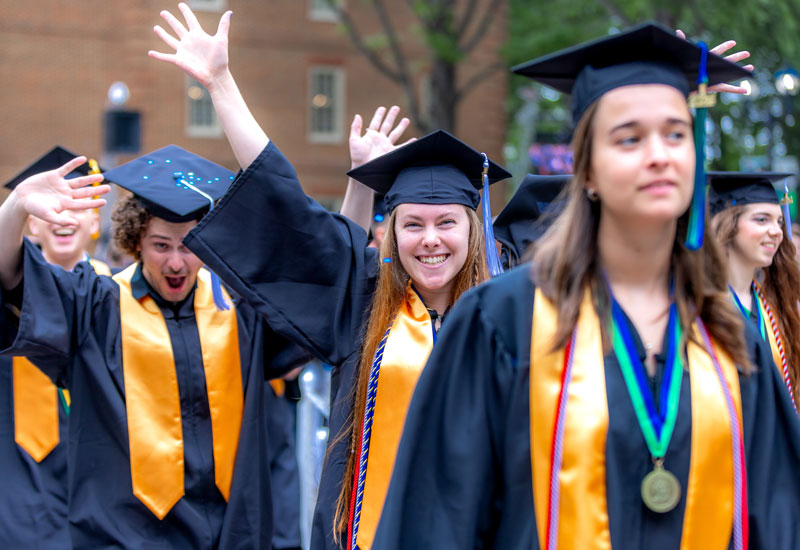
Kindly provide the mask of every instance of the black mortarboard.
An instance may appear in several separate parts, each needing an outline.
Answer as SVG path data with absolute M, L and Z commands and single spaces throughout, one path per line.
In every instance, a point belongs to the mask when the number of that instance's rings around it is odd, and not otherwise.
M 537 175 L 529 174 L 523 179 L 515 193 L 495 220 L 493 225 L 495 238 L 502 243 L 507 257 L 513 260 L 513 264 L 518 263 L 520 258 L 530 244 L 542 235 L 563 205 L 562 201 L 558 203 L 553 202 L 570 180 L 573 175 Z
M 710 187 L 708 198 L 710 213 L 714 215 L 732 206 L 760 203 L 780 204 L 779 196 L 773 184 L 792 175 L 788 173 L 758 172 L 708 172 L 707 176 Z
M 105 175 L 108 180 L 130 191 L 139 198 L 147 209 L 155 216 L 170 222 L 178 223 L 201 218 L 211 207 L 212 203 L 222 197 L 235 178 L 235 173 L 217 164 L 174 145 L 170 145 L 142 156 L 109 171 Z
M 514 67 L 511 71 L 531 78 L 564 93 L 572 95 L 573 125 L 577 122 L 588 107 L 605 93 L 619 87 L 638 84 L 665 84 L 676 88 L 686 95 L 697 88 L 698 73 L 701 61 L 701 50 L 699 46 L 676 36 L 674 32 L 656 23 L 644 23 L 623 32 L 574 46 Z M 752 77 L 751 73 L 741 67 L 714 54 L 709 54 L 707 58 L 708 85 Z
M 413 142 L 381 156 L 347 173 L 350 177 L 385 195 L 387 211 L 391 212 L 398 204 L 406 203 L 429 204 L 463 204 L 475 210 L 479 204 L 484 158 L 482 154 L 443 130 L 437 130 Z M 489 161 L 488 179 L 492 183 L 510 177 L 510 173 L 496 163 Z
M 70 161 L 79 156 L 65 149 L 60 146 L 56 146 L 18 174 L 6 183 L 5 187 L 12 190 L 24 180 L 33 175 L 58 168 Z M 86 162 L 68 174 L 65 179 L 71 179 L 89 174 L 91 170 L 90 162 Z

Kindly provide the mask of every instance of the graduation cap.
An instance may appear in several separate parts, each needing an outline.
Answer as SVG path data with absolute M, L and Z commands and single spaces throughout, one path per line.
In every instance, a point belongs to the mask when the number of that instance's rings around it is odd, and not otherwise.
M 670 30 L 656 23 L 645 23 L 617 34 L 581 44 L 514 67 L 511 71 L 531 78 L 562 92 L 571 94 L 573 123 L 577 123 L 588 108 L 604 94 L 619 87 L 642 84 L 661 84 L 673 87 L 686 96 L 693 90 L 698 90 L 692 106 L 697 107 L 694 120 L 695 130 L 696 167 L 693 196 L 685 245 L 691 250 L 700 249 L 704 239 L 705 215 L 705 108 L 713 105 L 713 97 L 706 93 L 707 86 L 753 76 L 750 72 L 735 64 L 709 52 L 705 43 L 694 44 L 677 36 Z
M 563 202 L 553 202 L 571 179 L 573 175 L 537 175 L 529 174 L 523 179 L 515 193 L 495 220 L 493 225 L 495 237 L 509 253 L 509 257 L 516 263 L 529 245 L 544 233 L 557 212 L 563 207 Z
M 774 184 L 793 175 L 788 173 L 760 172 L 708 172 L 707 176 L 710 187 L 708 198 L 710 212 L 714 215 L 728 208 L 734 206 L 758 203 L 781 204 Z
M 104 175 L 108 180 L 133 193 L 151 214 L 172 223 L 181 223 L 202 218 L 225 193 L 236 177 L 235 173 L 219 165 L 174 145 L 169 145 L 133 160 L 109 171 Z M 215 302 L 219 309 L 230 309 L 222 295 L 219 279 L 212 272 L 212 288 Z
M 479 191 L 482 185 L 483 154 L 443 130 L 437 130 L 415 141 L 351 170 L 346 174 L 385 196 L 386 208 L 389 213 L 399 204 L 406 203 L 431 204 L 463 204 L 475 210 L 480 201 Z M 510 173 L 496 163 L 489 161 L 489 182 L 492 183 L 510 177 Z
M 502 272 L 493 236 L 488 188 L 490 184 L 512 176 L 503 167 L 489 160 L 485 154 L 477 151 L 444 130 L 438 130 L 349 171 L 347 175 L 384 195 L 387 211 L 391 213 L 398 204 L 408 203 L 419 204 L 462 204 L 475 210 L 482 198 L 479 192 L 483 188 L 483 226 L 490 272 L 495 275 Z
M 608 91 L 619 87 L 640 84 L 664 84 L 674 87 L 686 95 L 699 87 L 698 74 L 701 70 L 703 55 L 703 46 L 678 37 L 675 33 L 660 24 L 649 22 L 610 36 L 583 43 L 513 67 L 513 72 L 533 79 L 566 94 L 571 94 L 573 123 L 577 123 L 581 116 L 590 105 Z M 751 73 L 738 65 L 712 53 L 706 57 L 707 86 L 752 77 Z
M 235 173 L 217 164 L 192 153 L 175 145 L 169 145 L 133 160 L 109 171 L 105 175 L 108 180 L 132 192 L 153 215 L 170 222 L 177 223 L 199 219 L 203 217 L 218 199 L 222 197 L 235 178 Z
M 15 189 L 19 184 L 29 177 L 39 173 L 56 169 L 68 162 L 79 156 L 60 146 L 56 146 L 4 184 L 5 187 L 11 190 Z M 65 179 L 71 179 L 95 173 L 103 172 L 102 168 L 96 167 L 95 171 L 91 164 L 93 161 L 90 160 L 78 167 L 67 175 Z

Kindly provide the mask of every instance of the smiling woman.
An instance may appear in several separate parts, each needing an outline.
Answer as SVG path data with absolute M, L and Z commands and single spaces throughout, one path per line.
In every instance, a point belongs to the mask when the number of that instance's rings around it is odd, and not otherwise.
M 770 345 L 774 361 L 793 399 L 797 400 L 800 383 L 800 316 L 797 305 L 800 301 L 800 270 L 794 258 L 795 248 L 785 228 L 787 224 L 773 184 L 791 175 L 780 173 L 710 172 L 708 176 L 711 189 L 709 200 L 714 231 L 727 256 L 730 297 L 746 320 L 752 323 L 761 337 Z

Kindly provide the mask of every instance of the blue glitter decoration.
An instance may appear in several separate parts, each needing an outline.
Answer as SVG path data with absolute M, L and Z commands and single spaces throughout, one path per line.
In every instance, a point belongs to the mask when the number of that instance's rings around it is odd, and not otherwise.
M 181 171 L 175 171 L 177 172 L 173 172 L 173 177 L 181 177 L 183 176 L 183 172 Z
M 383 263 L 392 263 L 392 259 L 388 257 L 383 259 Z
M 229 176 L 230 181 L 231 180 L 234 180 L 235 178 L 235 176 Z
M 149 178 L 149 176 L 145 175 L 143 177 L 144 180 L 148 180 Z
M 385 219 L 383 214 L 377 214 L 374 216 L 374 220 L 379 223 L 384 221 L 384 219 Z
M 219 181 L 220 179 L 219 177 L 215 177 L 214 180 L 215 181 Z
M 155 162 L 153 160 L 149 160 L 148 159 L 147 164 L 151 165 Z
M 179 183 L 174 184 L 178 187 L 181 187 L 181 184 Z
M 165 162 L 165 163 L 170 164 L 172 161 L 170 159 L 166 159 Z

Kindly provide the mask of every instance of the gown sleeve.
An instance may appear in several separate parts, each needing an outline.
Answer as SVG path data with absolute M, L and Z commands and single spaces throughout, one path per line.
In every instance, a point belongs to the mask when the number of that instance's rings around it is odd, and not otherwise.
M 6 355 L 25 356 L 35 364 L 59 386 L 69 388 L 69 376 L 68 367 L 77 349 L 89 334 L 96 316 L 105 310 L 99 304 L 110 297 L 105 286 L 116 286 L 110 279 L 102 280 L 87 263 L 79 264 L 74 271 L 68 272 L 56 266 L 49 265 L 35 246 L 25 238 L 23 246 L 24 278 L 16 290 L 2 293 L 3 317 L 0 326 L 0 354 Z M 19 310 L 18 319 L 10 310 Z M 112 326 L 108 322 L 99 326 Z
M 377 250 L 367 247 L 367 235 L 360 227 L 342 216 L 330 213 L 303 192 L 294 169 L 271 141 L 255 161 L 240 175 L 220 202 L 185 238 L 184 243 L 267 320 L 277 332 L 305 347 L 325 362 L 338 366 L 357 350 L 362 323 L 371 298 L 378 269 Z
M 758 370 L 749 376 L 740 376 L 743 408 L 747 473 L 749 528 L 749 549 L 800 549 L 800 531 L 797 527 L 797 519 L 800 515 L 800 420 L 792 405 L 788 392 L 779 372 L 774 366 L 770 349 L 753 331 L 748 331 L 748 337 L 756 342 L 754 362 Z
M 510 452 L 505 438 L 514 400 L 516 363 L 512 354 L 484 315 L 478 294 L 473 291 L 463 297 L 455 307 L 438 337 L 436 345 L 421 376 L 410 407 L 390 486 L 373 547 L 383 550 L 430 548 L 479 548 L 475 541 L 494 541 L 501 522 L 510 521 L 514 513 L 503 509 L 502 503 L 511 497 L 515 489 L 509 487 L 504 466 Z M 522 503 L 530 499 L 530 474 L 523 471 L 528 481 L 521 484 L 523 497 L 515 500 L 530 514 L 531 508 Z M 534 532 L 532 516 L 526 514 L 525 523 L 517 527 Z M 526 534 L 517 531 L 518 541 L 526 538 Z

